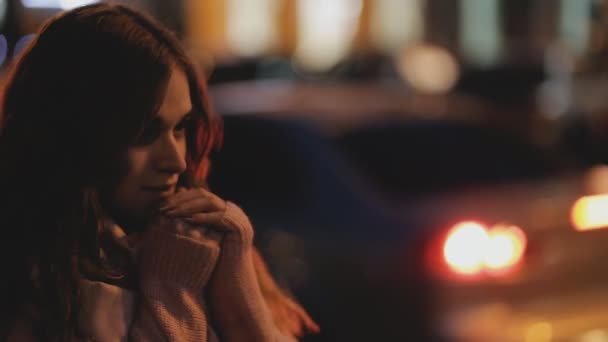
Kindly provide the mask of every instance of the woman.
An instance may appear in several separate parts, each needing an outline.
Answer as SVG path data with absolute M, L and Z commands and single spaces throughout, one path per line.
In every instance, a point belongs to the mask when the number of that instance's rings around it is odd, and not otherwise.
M 210 151 L 218 146 L 221 125 L 211 113 L 205 97 L 206 88 L 174 37 L 152 20 L 125 6 L 98 4 L 79 8 L 62 14 L 47 23 L 10 71 L 3 94 L 0 136 L 0 225 L 4 235 L 1 262 L 6 271 L 1 290 L 2 334 L 11 341 L 41 340 L 142 341 L 270 341 L 291 340 L 305 329 L 318 329 L 304 311 L 278 289 L 252 246 L 253 230 L 245 214 L 234 204 L 219 198 L 204 187 Z

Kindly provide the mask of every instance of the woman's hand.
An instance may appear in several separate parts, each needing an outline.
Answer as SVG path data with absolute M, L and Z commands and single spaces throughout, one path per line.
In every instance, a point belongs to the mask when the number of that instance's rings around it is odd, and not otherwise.
M 177 193 L 168 199 L 164 205 L 160 208 L 161 214 L 171 219 L 180 219 L 188 223 L 183 227 L 190 226 L 186 230 L 178 231 L 178 233 L 191 235 L 217 237 L 218 232 L 219 233 L 228 237 L 224 242 L 231 244 L 231 249 L 245 251 L 250 249 L 253 244 L 253 237 L 254 233 L 250 224 L 240 224 L 240 222 L 232 222 L 227 216 L 227 209 L 229 205 L 226 201 L 209 191 L 203 188 L 195 188 L 189 189 L 179 188 Z
M 209 229 L 223 226 L 219 224 L 224 220 L 225 202 L 216 196 L 198 189 L 188 190 L 180 189 L 180 191 L 170 198 L 163 210 L 167 214 L 157 217 L 142 235 L 139 245 L 135 252 L 142 274 L 163 280 L 180 280 L 176 283 L 193 288 L 200 288 L 205 287 L 212 272 L 219 263 L 219 258 L 225 247 L 228 234 L 220 233 L 220 229 Z M 241 246 L 233 243 L 231 245 Z
M 220 337 L 224 341 L 242 341 L 263 342 L 274 341 L 276 329 L 258 283 L 252 258 L 253 250 L 253 229 L 246 215 L 234 204 L 223 200 L 205 189 L 196 188 L 185 190 L 181 189 L 169 199 L 161 209 L 161 214 L 170 219 L 182 220 L 203 231 L 203 236 L 214 233 L 220 235 L 220 255 L 207 289 L 210 311 L 215 321 Z
M 188 222 L 195 224 L 205 225 L 209 224 L 214 225 L 220 224 L 226 209 L 226 201 L 225 201 L 209 191 L 202 188 L 195 188 L 191 189 L 179 188 L 176 194 L 170 197 L 161 208 L 161 213 L 169 217 L 176 218 L 182 218 Z
M 276 340 L 275 330 L 282 328 L 284 335 L 301 335 L 304 329 L 318 331 L 316 324 L 298 304 L 282 294 L 272 279 L 262 260 L 253 247 L 254 230 L 246 215 L 235 204 L 227 202 L 205 189 L 197 188 L 187 190 L 182 188 L 166 202 L 161 209 L 164 219 L 182 221 L 186 227 L 177 234 L 200 234 L 203 238 L 216 240 L 220 245 L 220 256 L 209 285 L 210 309 L 214 316 L 223 339 L 227 341 L 265 341 Z M 260 285 L 266 290 L 275 294 L 280 293 L 282 297 L 264 298 Z M 271 308 L 276 317 L 277 328 L 268 308 Z

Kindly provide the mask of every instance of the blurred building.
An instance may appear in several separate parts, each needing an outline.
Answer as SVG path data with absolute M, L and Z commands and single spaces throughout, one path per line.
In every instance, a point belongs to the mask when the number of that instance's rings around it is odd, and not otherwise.
M 291 57 L 303 67 L 315 70 L 326 70 L 353 54 L 375 53 L 392 56 L 417 43 L 431 43 L 446 49 L 465 65 L 484 67 L 500 64 L 542 59 L 547 48 L 557 43 L 567 46 L 575 55 L 584 55 L 592 45 L 591 36 L 593 14 L 602 12 L 606 1 L 596 0 L 402 0 L 223 0 L 126 0 L 118 1 L 145 8 L 189 42 L 190 46 L 201 55 L 206 54 L 212 56 L 214 60 L 238 57 L 277 56 Z M 96 1 L 92 0 L 1 0 L 0 5 L 0 28 L 11 48 L 22 35 L 34 32 L 43 20 L 61 10 Z
M 186 34 L 195 46 L 221 58 L 238 56 L 287 55 L 312 68 L 327 68 L 351 54 L 374 52 L 393 55 L 414 44 L 423 41 L 444 47 L 468 65 L 487 67 L 498 64 L 542 59 L 548 47 L 558 42 L 569 47 L 577 56 L 588 52 L 593 9 L 604 6 L 601 1 L 587 0 L 451 0 L 335 0 L 330 2 L 318 0 L 184 0 Z

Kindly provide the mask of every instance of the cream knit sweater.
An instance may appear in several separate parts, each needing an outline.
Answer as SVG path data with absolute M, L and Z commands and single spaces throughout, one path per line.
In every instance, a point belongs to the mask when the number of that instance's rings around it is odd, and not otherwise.
M 281 334 L 272 321 L 271 315 L 263 299 L 253 265 L 251 241 L 225 241 L 229 239 L 243 239 L 239 234 L 226 235 L 210 234 L 202 239 L 195 239 L 160 229 L 151 229 L 145 233 L 138 243 L 137 266 L 139 273 L 139 290 L 135 291 L 98 281 L 81 279 L 82 304 L 80 309 L 79 328 L 86 341 L 114 342 L 123 341 L 189 341 L 206 342 L 225 341 L 262 342 L 295 341 L 295 339 Z M 222 222 L 236 229 L 253 232 L 250 222 L 240 208 L 229 202 Z M 26 321 L 20 320 L 8 341 L 35 341 Z M 114 227 L 114 234 L 125 234 L 119 228 Z

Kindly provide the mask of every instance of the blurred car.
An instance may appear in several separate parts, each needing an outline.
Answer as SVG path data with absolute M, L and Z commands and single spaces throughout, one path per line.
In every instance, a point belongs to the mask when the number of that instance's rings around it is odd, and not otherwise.
M 574 207 L 584 231 L 586 217 L 601 223 L 602 213 L 601 197 L 591 197 L 590 207 L 579 209 L 582 196 L 608 191 L 600 185 L 605 173 L 565 170 L 549 151 L 484 123 L 484 109 L 469 98 L 456 96 L 421 96 L 407 93 L 403 88 L 363 83 L 345 85 L 258 81 L 218 85 L 212 88 L 213 99 L 225 122 L 225 142 L 222 152 L 213 157 L 210 184 L 216 192 L 242 205 L 256 227 L 257 243 L 278 279 L 308 308 L 323 330 L 319 335 L 307 337 L 305 341 L 564 341 L 600 338 L 608 326 L 608 308 L 603 307 L 603 289 L 608 277 L 601 273 L 608 233 L 600 229 L 585 233 L 575 229 L 571 216 Z
M 498 188 L 491 188 L 450 196 L 438 202 L 430 200 L 421 206 L 438 211 L 451 212 L 451 223 L 445 222 L 427 245 L 427 269 L 433 274 L 435 326 L 445 335 L 459 341 L 592 341 L 584 337 L 603 335 L 608 325 L 608 309 L 604 301 L 607 277 L 602 271 L 608 232 L 602 230 L 580 231 L 605 226 L 605 197 L 601 195 L 583 197 L 588 191 L 588 177 L 579 175 L 566 178 L 550 179 L 542 182 L 526 183 Z

